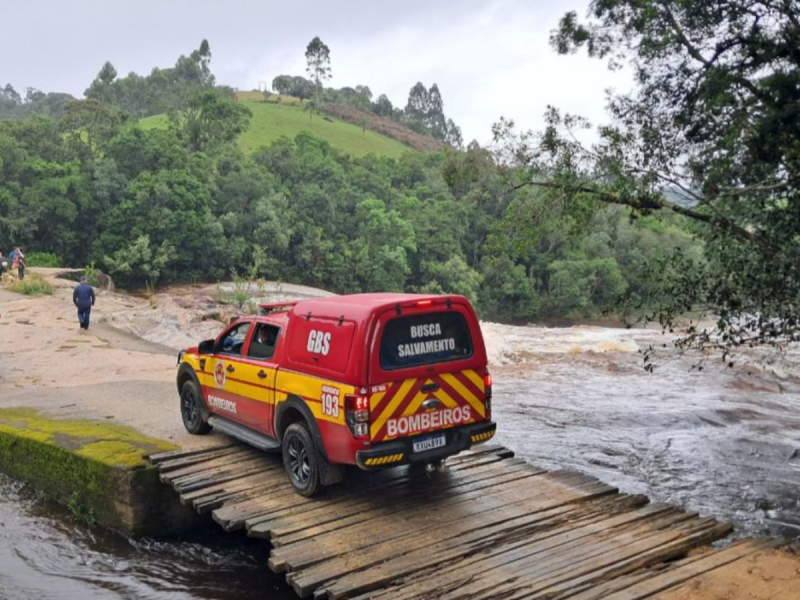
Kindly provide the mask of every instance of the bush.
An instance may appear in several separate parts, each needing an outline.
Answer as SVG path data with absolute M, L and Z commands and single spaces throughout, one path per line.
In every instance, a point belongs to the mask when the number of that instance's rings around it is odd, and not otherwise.
M 41 252 L 33 252 L 26 255 L 26 262 L 27 266 L 32 267 L 59 268 L 63 266 L 63 262 L 60 256 L 53 253 Z
M 26 295 L 52 295 L 54 287 L 40 275 L 36 274 L 31 274 L 25 279 L 8 285 L 7 289 L 11 291 Z

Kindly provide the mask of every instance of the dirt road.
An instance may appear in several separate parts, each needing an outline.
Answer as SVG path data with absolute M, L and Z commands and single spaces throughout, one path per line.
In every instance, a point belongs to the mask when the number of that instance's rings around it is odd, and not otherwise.
M 186 447 L 199 447 L 220 442 L 217 436 L 198 437 L 187 434 L 181 423 L 174 380 L 176 355 L 173 349 L 143 340 L 105 324 L 116 313 L 146 308 L 147 301 L 99 293 L 90 331 L 80 331 L 71 299 L 71 283 L 62 282 L 52 297 L 26 297 L 0 289 L 0 407 L 24 406 L 39 409 L 56 416 L 108 420 L 131 426 L 147 434 Z

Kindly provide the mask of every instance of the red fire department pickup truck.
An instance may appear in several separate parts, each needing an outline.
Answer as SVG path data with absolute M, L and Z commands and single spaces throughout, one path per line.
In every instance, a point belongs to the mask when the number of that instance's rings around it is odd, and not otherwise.
M 414 463 L 433 464 L 494 436 L 496 425 L 491 419 L 491 381 L 483 339 L 475 312 L 466 297 L 382 293 L 341 296 L 290 303 L 261 305 L 260 315 L 237 319 L 215 339 L 180 353 L 177 380 L 183 424 L 193 434 L 207 433 L 211 427 L 265 450 L 280 450 L 292 485 L 303 495 L 313 495 L 320 486 L 340 481 L 343 465 L 354 465 L 367 470 Z

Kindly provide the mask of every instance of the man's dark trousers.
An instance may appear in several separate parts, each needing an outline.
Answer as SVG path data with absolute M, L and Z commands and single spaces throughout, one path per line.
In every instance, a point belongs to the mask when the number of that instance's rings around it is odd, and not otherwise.
M 89 306 L 85 308 L 78 308 L 78 317 L 81 328 L 85 329 L 89 328 L 91 309 L 93 307 Z

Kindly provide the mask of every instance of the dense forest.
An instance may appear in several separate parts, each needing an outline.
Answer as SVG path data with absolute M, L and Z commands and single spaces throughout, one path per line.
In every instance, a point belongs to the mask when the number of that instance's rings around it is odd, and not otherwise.
M 538 238 L 515 239 L 516 225 L 536 190 L 510 191 L 488 151 L 475 147 L 463 153 L 422 154 L 410 152 L 400 160 L 372 156 L 354 160 L 304 132 L 246 156 L 232 143 L 247 123 L 247 109 L 214 90 L 199 91 L 175 117 L 167 130 L 145 130 L 96 99 L 72 102 L 60 120 L 41 118 L 0 122 L 0 247 L 22 244 L 29 253 L 50 253 L 49 260 L 72 266 L 94 263 L 123 285 L 134 286 L 178 281 L 217 280 L 254 270 L 257 276 L 318 286 L 341 292 L 400 290 L 460 292 L 477 301 L 485 317 L 510 320 L 595 315 L 610 307 L 626 289 L 646 293 L 646 285 L 639 278 L 640 266 L 680 247 L 695 252 L 698 244 L 676 223 L 666 225 L 654 219 L 631 220 L 623 209 L 609 208 L 595 213 L 585 234 L 566 223 L 543 223 Z

